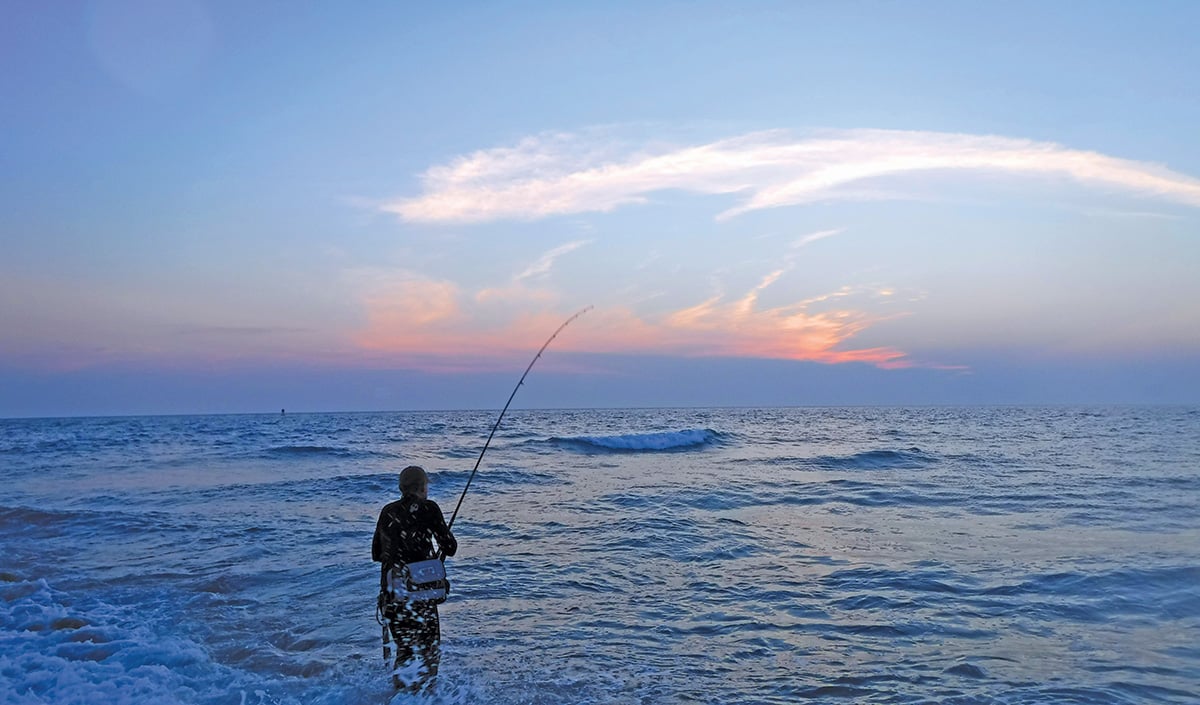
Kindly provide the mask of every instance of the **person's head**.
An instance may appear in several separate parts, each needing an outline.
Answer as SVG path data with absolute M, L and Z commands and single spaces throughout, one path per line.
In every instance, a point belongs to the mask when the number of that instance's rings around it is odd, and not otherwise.
M 399 475 L 399 489 L 403 495 L 414 495 L 424 499 L 427 497 L 428 477 L 424 469 L 419 466 L 414 465 L 404 468 Z

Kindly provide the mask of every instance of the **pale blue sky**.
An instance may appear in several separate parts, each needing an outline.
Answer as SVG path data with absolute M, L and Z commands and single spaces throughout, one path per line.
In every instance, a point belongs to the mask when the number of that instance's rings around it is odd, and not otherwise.
M 559 321 L 587 304 L 596 307 L 559 339 L 518 401 L 527 406 L 1152 402 L 1200 402 L 1200 184 L 1198 3 L 931 2 L 355 4 L 121 0 L 55 4 L 8 2 L 0 37 L 0 163 L 6 175 L 0 190 L 0 415 L 498 406 L 532 353 Z

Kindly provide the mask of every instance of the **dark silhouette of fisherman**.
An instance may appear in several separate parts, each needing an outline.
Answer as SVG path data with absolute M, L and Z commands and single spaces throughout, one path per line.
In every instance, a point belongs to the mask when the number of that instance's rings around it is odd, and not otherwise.
M 397 688 L 417 693 L 433 687 L 440 660 L 440 627 L 437 603 L 409 600 L 402 594 L 391 595 L 388 591 L 388 573 L 392 568 L 415 562 L 438 558 L 439 551 L 446 556 L 453 556 L 457 549 L 457 542 L 447 526 L 439 506 L 427 498 L 428 476 L 420 466 L 408 466 L 399 474 L 400 499 L 386 505 L 380 513 L 372 543 L 372 559 L 381 563 L 381 591 L 379 605 L 396 648 L 396 655 L 392 667 L 393 681 Z

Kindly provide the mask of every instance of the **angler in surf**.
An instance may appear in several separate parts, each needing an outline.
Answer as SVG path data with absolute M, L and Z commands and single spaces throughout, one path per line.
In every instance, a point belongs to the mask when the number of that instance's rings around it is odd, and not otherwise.
M 427 498 L 428 476 L 420 466 L 409 466 L 401 472 L 399 481 L 402 498 L 385 506 L 378 520 L 372 547 L 372 559 L 382 563 L 380 593 L 377 604 L 377 619 L 382 626 L 384 659 L 391 664 L 393 683 L 397 688 L 415 693 L 429 690 L 434 682 L 440 660 L 440 628 L 437 607 L 449 595 L 449 583 L 445 576 L 444 559 L 457 553 L 457 543 L 450 530 L 485 454 L 517 392 L 537 361 L 562 330 L 574 320 L 590 310 L 590 305 L 564 321 L 544 343 L 527 366 L 492 428 L 447 524 L 438 505 Z M 397 651 L 394 662 L 390 655 L 389 640 L 395 641 Z
M 386 505 L 380 513 L 372 543 L 372 559 L 382 564 L 377 616 L 383 627 L 384 657 L 389 658 L 389 639 L 395 643 L 395 660 L 391 663 L 393 683 L 399 689 L 417 693 L 433 687 L 440 661 L 440 625 L 437 605 L 446 598 L 450 589 L 442 565 L 445 556 L 453 556 L 457 550 L 457 542 L 447 525 L 439 506 L 427 498 L 428 476 L 423 468 L 413 465 L 405 468 L 399 476 L 400 499 Z

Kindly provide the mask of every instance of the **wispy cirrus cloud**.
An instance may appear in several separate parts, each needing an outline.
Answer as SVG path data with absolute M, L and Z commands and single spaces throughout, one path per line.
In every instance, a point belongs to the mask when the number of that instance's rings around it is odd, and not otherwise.
M 838 229 L 829 229 L 811 233 L 800 237 L 792 242 L 791 247 L 793 250 L 802 248 L 816 241 L 838 235 L 845 231 L 839 227 Z
M 592 240 L 580 240 L 564 244 L 548 251 L 515 278 L 519 281 L 525 280 L 548 273 L 558 258 L 581 247 L 591 244 Z
M 915 131 L 869 130 L 828 130 L 799 137 L 784 131 L 757 132 L 700 145 L 631 149 L 603 143 L 602 137 L 559 134 L 530 137 L 511 147 L 482 150 L 429 169 L 422 175 L 423 194 L 386 201 L 380 208 L 413 222 L 466 223 L 607 211 L 647 201 L 654 192 L 672 189 L 701 194 L 742 194 L 741 203 L 717 215 L 723 219 L 755 210 L 846 198 L 879 198 L 881 193 L 865 188 L 874 179 L 940 171 L 968 171 L 1006 174 L 1019 177 L 1065 177 L 1088 186 L 1200 207 L 1200 180 L 1156 164 L 1123 159 L 1046 142 L 999 136 Z
M 544 253 L 517 275 L 505 286 L 484 289 L 475 294 L 475 300 L 480 301 L 499 300 L 518 301 L 522 300 L 547 302 L 555 300 L 555 294 L 548 289 L 530 284 L 548 275 L 559 258 L 582 247 L 591 244 L 592 240 L 579 240 L 560 245 Z

